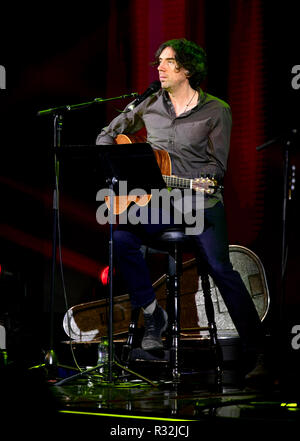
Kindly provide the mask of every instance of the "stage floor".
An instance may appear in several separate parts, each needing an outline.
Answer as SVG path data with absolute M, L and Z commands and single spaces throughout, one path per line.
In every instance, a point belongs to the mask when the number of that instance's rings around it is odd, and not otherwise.
M 74 379 L 53 387 L 52 391 L 60 404 L 60 418 L 67 426 L 81 423 L 93 430 L 98 428 L 104 439 L 164 439 L 197 439 L 200 435 L 211 436 L 213 440 L 229 431 L 231 439 L 240 438 L 242 430 L 260 440 L 264 429 L 268 431 L 268 435 L 275 434 L 280 430 L 294 430 L 299 425 L 300 409 L 299 395 L 291 391 L 280 391 L 275 385 L 265 384 L 255 389 L 246 388 L 233 384 L 237 374 L 229 370 L 224 372 L 223 378 L 225 379 L 222 390 L 217 393 L 214 382 L 214 372 L 209 370 L 196 373 L 187 372 L 182 375 L 179 385 L 167 380 L 158 382 L 155 386 L 143 381 L 135 379 L 134 374 L 128 382 L 120 381 L 116 378 L 114 383 L 107 383 L 99 377 L 92 375 Z
M 275 392 L 264 393 L 257 391 L 224 388 L 221 393 L 215 393 L 198 385 L 196 381 L 189 385 L 183 384 L 176 387 L 165 384 L 155 388 L 142 385 L 125 385 L 104 386 L 91 380 L 78 380 L 72 385 L 57 387 L 54 394 L 59 397 L 61 405 L 60 411 L 65 421 L 78 422 L 80 418 L 84 419 L 90 424 L 100 424 L 102 433 L 106 432 L 106 436 L 121 435 L 120 428 L 129 427 L 144 428 L 144 438 L 155 439 L 154 433 L 158 436 L 163 434 L 175 437 L 175 426 L 182 428 L 178 438 L 187 438 L 194 439 L 191 435 L 200 429 L 209 429 L 212 434 L 221 434 L 225 428 L 237 429 L 242 428 L 255 432 L 259 428 L 277 429 L 281 428 L 290 429 L 299 424 L 299 401 Z
M 293 369 L 271 378 L 254 387 L 246 387 L 240 370 L 241 366 L 236 356 L 237 351 L 235 343 L 229 345 L 226 341 L 227 348 L 222 350 L 225 355 L 222 390 L 217 390 L 215 384 L 215 372 L 206 347 L 195 349 L 189 344 L 183 353 L 185 355 L 180 382 L 176 384 L 172 380 L 167 363 L 161 362 L 145 362 L 137 361 L 130 364 L 131 373 L 119 367 L 117 361 L 112 368 L 112 381 L 108 381 L 90 361 L 95 358 L 96 345 L 86 345 L 78 347 L 75 351 L 77 360 L 80 364 L 81 372 L 69 366 L 70 358 L 65 344 L 60 354 L 60 363 L 49 366 L 41 364 L 24 369 L 13 365 L 3 370 L 1 392 L 5 406 L 2 412 L 3 421 L 9 420 L 16 422 L 8 424 L 11 434 L 28 434 L 38 438 L 42 434 L 37 424 L 56 436 L 82 437 L 83 429 L 85 438 L 99 435 L 99 439 L 194 439 L 204 433 L 213 437 L 226 435 L 233 439 L 241 437 L 241 431 L 263 440 L 262 429 L 268 431 L 268 435 L 277 433 L 281 430 L 294 430 L 299 425 L 300 415 L 300 397 L 297 370 Z

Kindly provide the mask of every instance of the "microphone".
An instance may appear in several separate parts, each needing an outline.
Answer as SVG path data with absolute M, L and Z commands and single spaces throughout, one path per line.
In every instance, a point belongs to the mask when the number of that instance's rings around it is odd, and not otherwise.
M 132 110 L 138 105 L 151 95 L 156 92 L 161 88 L 161 84 L 159 80 L 152 82 L 148 88 L 143 94 L 138 96 L 133 103 L 131 103 L 128 107 L 129 110 Z

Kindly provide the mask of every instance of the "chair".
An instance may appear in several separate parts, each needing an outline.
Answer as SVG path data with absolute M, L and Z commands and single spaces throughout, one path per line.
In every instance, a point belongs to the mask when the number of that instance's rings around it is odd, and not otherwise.
M 186 236 L 182 230 L 178 228 L 168 228 L 159 235 L 154 245 L 154 250 L 151 244 L 151 252 L 168 252 L 167 285 L 167 310 L 169 318 L 169 324 L 167 333 L 166 346 L 169 347 L 170 353 L 169 361 L 172 373 L 173 382 L 180 382 L 180 367 L 181 363 L 180 356 L 180 279 L 182 272 L 182 253 L 184 249 L 191 247 L 191 240 L 189 236 Z M 210 337 L 210 343 L 215 359 L 215 384 L 218 391 L 222 390 L 222 350 L 218 340 L 215 319 L 214 309 L 211 296 L 209 279 L 204 262 L 200 261 L 198 265 L 204 297 L 205 309 L 208 322 L 208 326 Z M 122 358 L 124 362 L 129 362 L 129 355 L 131 350 L 139 316 L 139 310 L 133 310 L 129 327 L 127 340 L 123 348 Z

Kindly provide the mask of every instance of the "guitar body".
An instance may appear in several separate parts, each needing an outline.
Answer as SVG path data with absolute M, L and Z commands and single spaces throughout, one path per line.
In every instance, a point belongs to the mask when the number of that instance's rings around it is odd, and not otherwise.
M 223 188 L 217 182 L 214 177 L 202 177 L 190 179 L 188 178 L 183 178 L 172 175 L 172 168 L 170 156 L 167 151 L 153 149 L 154 154 L 162 175 L 167 187 L 173 188 L 192 189 L 207 194 L 213 194 L 217 188 Z M 113 212 L 117 215 L 125 211 L 132 202 L 133 202 L 140 206 L 146 206 L 151 199 L 151 195 L 137 196 L 131 195 L 133 196 L 114 196 L 114 207 Z M 120 134 L 115 139 L 115 144 L 141 143 L 145 143 L 145 138 L 141 136 Z M 110 201 L 109 197 L 105 197 L 106 206 L 110 209 Z
M 159 167 L 161 171 L 162 175 L 171 176 L 172 172 L 171 160 L 169 155 L 167 151 L 163 150 L 161 150 L 153 149 L 154 154 Z M 117 144 L 125 144 L 138 143 L 142 143 L 146 142 L 145 138 L 141 136 L 137 135 L 128 135 L 120 134 L 116 137 L 115 142 Z
M 165 150 L 159 150 L 153 149 L 154 155 L 161 172 L 162 175 L 171 176 L 172 172 L 172 168 L 171 159 L 168 152 Z M 145 138 L 143 136 L 135 135 L 124 135 L 122 134 L 117 136 L 115 140 L 116 144 L 131 144 L 141 142 L 146 142 Z
M 117 215 L 122 213 L 128 208 L 131 203 L 135 203 L 140 206 L 146 206 L 149 202 L 151 198 L 151 195 L 147 195 L 141 196 L 129 195 L 131 196 L 114 196 L 114 206 L 113 213 Z M 162 174 L 169 176 L 171 175 L 171 161 L 168 152 L 161 150 L 154 150 L 154 154 Z M 137 135 L 130 135 L 120 134 L 116 138 L 114 143 L 118 144 L 145 143 L 145 138 L 141 136 Z M 105 201 L 108 208 L 110 209 L 110 201 L 109 197 L 105 197 Z

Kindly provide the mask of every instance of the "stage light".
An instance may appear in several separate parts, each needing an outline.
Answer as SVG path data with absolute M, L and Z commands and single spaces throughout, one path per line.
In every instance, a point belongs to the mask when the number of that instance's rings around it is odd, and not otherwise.
M 108 284 L 109 276 L 109 266 L 107 266 L 101 271 L 100 275 L 100 279 L 103 285 L 107 285 Z
M 293 408 L 297 408 L 298 406 L 298 404 L 296 403 L 281 403 L 281 407 Z

